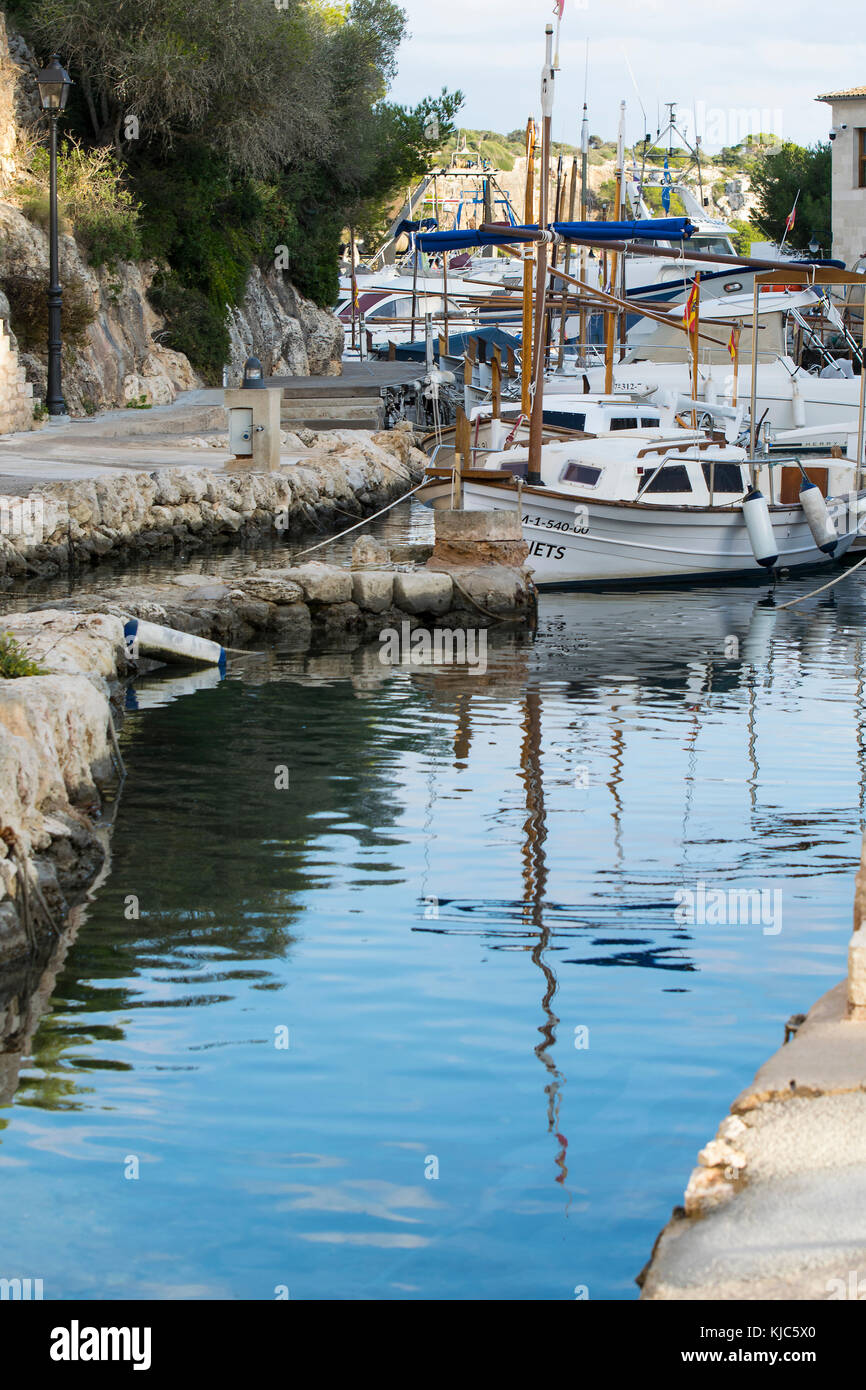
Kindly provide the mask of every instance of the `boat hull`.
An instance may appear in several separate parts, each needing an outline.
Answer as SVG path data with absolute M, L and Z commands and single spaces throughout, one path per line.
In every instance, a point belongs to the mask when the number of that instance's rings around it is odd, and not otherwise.
M 756 562 L 740 509 L 674 508 L 641 503 L 604 503 L 526 487 L 522 489 L 522 531 L 530 552 L 527 563 L 539 588 L 599 587 L 768 578 L 768 572 Z M 828 557 L 816 548 L 800 505 L 771 507 L 771 518 L 779 550 L 778 570 L 800 570 L 828 563 Z M 465 480 L 463 487 L 463 505 L 466 510 L 514 510 L 518 500 L 513 486 Z M 451 480 L 438 479 L 430 482 L 417 496 L 433 508 L 448 509 L 452 504 Z M 841 535 L 834 559 L 843 556 L 854 540 L 854 532 Z

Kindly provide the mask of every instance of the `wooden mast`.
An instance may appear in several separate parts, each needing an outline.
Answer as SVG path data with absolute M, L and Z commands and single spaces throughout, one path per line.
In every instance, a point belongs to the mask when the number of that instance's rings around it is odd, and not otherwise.
M 529 481 L 540 478 L 541 453 L 543 425 L 544 346 L 543 327 L 547 285 L 547 241 L 543 239 L 538 243 L 537 258 L 535 316 L 535 345 L 533 371 L 534 391 L 530 415 L 530 430 L 527 473 Z M 543 238 L 547 236 L 550 148 L 555 72 L 552 60 L 553 26 L 548 24 L 545 31 L 546 43 L 545 64 L 542 71 L 541 92 L 542 120 L 542 145 L 540 203 L 540 226 Z

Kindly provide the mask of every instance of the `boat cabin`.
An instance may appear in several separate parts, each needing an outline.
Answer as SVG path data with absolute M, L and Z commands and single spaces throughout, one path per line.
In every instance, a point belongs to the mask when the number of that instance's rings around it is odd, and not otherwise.
M 604 437 L 556 441 L 543 446 L 541 458 L 542 486 L 562 496 L 571 496 L 585 501 L 640 502 L 699 507 L 732 505 L 741 501 L 749 486 L 746 452 L 740 447 L 709 441 L 704 434 L 683 432 L 676 437 L 659 428 L 634 430 Z M 484 470 L 497 471 L 527 481 L 529 447 L 518 447 L 485 456 Z

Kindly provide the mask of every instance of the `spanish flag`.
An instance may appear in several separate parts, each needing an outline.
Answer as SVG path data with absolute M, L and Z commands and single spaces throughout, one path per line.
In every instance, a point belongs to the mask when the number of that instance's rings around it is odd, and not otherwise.
M 738 359 L 739 342 L 742 325 L 736 324 L 732 329 L 728 344 L 728 350 L 733 362 L 736 363 Z
M 698 318 L 699 288 L 696 281 L 692 287 L 684 308 L 683 318 L 686 329 L 689 334 L 697 332 Z

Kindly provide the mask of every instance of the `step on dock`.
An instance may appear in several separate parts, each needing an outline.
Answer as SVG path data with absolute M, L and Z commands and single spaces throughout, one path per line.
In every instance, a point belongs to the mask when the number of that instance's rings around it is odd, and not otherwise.
M 378 430 L 384 427 L 384 392 L 390 387 L 400 387 L 418 379 L 419 367 L 413 364 L 375 361 L 365 362 L 344 362 L 341 376 L 285 377 L 267 377 L 267 385 L 282 387 L 281 422 L 283 429 L 291 430 L 300 428 Z

